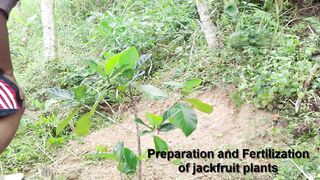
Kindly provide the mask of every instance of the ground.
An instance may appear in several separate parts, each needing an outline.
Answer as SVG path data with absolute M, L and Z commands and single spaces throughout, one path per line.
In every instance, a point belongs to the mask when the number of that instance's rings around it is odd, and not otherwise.
M 167 134 L 160 134 L 160 136 L 168 142 L 171 150 L 189 150 L 193 149 L 210 150 L 214 150 L 244 148 L 248 148 L 257 150 L 265 147 L 269 147 L 276 143 L 270 134 L 272 125 L 273 114 L 255 108 L 249 105 L 244 105 L 240 108 L 236 108 L 229 96 L 233 89 L 229 87 L 227 88 L 215 88 L 197 95 L 201 100 L 214 106 L 214 113 L 208 115 L 198 113 L 199 122 L 196 131 L 186 139 L 180 130 L 176 130 Z M 56 173 L 61 174 L 68 179 L 83 179 L 87 180 L 94 179 L 119 179 L 121 178 L 116 168 L 116 164 L 110 161 L 100 162 L 93 162 L 85 160 L 84 154 L 94 150 L 97 145 L 102 145 L 112 148 L 118 141 L 124 141 L 125 145 L 136 150 L 136 139 L 134 134 L 121 126 L 124 126 L 134 131 L 135 125 L 128 114 L 122 125 L 115 125 L 92 133 L 83 139 L 82 144 L 79 141 L 71 142 L 62 152 L 64 158 L 56 159 L 52 166 Z M 195 176 L 188 174 L 182 174 L 178 172 L 178 166 L 171 162 L 163 160 L 152 159 L 143 162 L 143 174 L 145 179 L 195 179 L 199 178 L 204 179 L 220 179 L 227 178 L 220 175 L 200 174 Z M 143 111 L 147 110 L 153 113 L 159 113 L 170 105 L 170 103 L 157 103 L 146 100 L 142 100 L 137 107 L 137 109 Z M 142 142 L 143 150 L 153 147 L 152 138 L 148 135 L 142 137 Z M 260 174 L 259 177 L 265 179 L 269 179 L 268 174 Z M 242 159 L 241 164 L 253 160 L 248 160 Z M 267 162 L 258 162 L 263 164 Z

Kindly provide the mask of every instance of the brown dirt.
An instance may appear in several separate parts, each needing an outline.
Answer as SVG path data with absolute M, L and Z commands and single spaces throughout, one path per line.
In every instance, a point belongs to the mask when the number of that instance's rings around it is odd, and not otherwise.
M 200 94 L 196 97 L 214 106 L 214 112 L 210 115 L 198 113 L 198 125 L 197 129 L 190 137 L 186 138 L 180 130 L 177 130 L 164 134 L 159 135 L 168 142 L 171 150 L 191 150 L 195 149 L 208 150 L 214 150 L 242 148 L 248 148 L 256 150 L 273 145 L 273 140 L 270 131 L 273 114 L 255 109 L 249 105 L 245 105 L 240 108 L 236 108 L 229 97 L 229 93 L 233 90 L 232 88 L 224 89 L 217 88 Z M 94 150 L 97 145 L 107 146 L 111 148 L 119 141 L 124 141 L 125 145 L 132 149 L 136 149 L 136 138 L 134 134 L 118 125 L 113 126 L 94 132 L 83 139 L 83 143 L 73 142 L 64 150 L 65 157 L 56 160 L 56 164 L 52 166 L 57 169 L 57 173 L 62 174 L 68 179 L 81 179 L 85 180 L 106 179 L 120 179 L 120 175 L 117 171 L 115 163 L 111 161 L 97 162 L 86 161 L 83 156 L 86 153 Z M 182 174 L 178 172 L 178 166 L 165 160 L 151 159 L 143 162 L 143 173 L 144 179 L 231 179 L 227 176 L 209 174 L 200 174 L 195 176 L 188 174 Z M 173 103 L 176 98 L 172 98 L 170 103 L 160 102 L 152 102 L 145 100 L 141 101 L 137 108 L 141 112 L 148 111 L 159 114 Z M 152 136 L 147 135 L 142 137 L 142 149 L 153 148 Z M 131 121 L 132 117 L 128 116 L 121 125 L 133 130 L 135 129 L 135 124 Z M 261 179 L 271 179 L 267 174 L 257 174 L 250 177 Z M 251 160 L 237 160 L 242 163 L 255 162 Z M 240 175 L 232 175 L 240 179 L 247 178 Z M 183 162 L 189 162 L 189 160 L 183 160 Z M 208 163 L 201 160 L 200 163 Z M 258 161 L 263 164 L 267 162 Z M 223 160 L 221 163 L 228 162 Z
M 320 16 L 320 2 L 319 0 L 309 1 L 305 2 L 304 0 L 292 0 L 292 3 L 297 6 L 298 12 L 298 14 L 305 17 L 316 16 Z

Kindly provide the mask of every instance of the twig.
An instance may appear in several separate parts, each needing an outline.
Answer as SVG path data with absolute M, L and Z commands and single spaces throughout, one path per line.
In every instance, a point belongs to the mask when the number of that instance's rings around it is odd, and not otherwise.
M 309 180 L 314 180 L 314 177 L 310 174 L 306 172 L 300 167 L 291 159 L 290 158 L 291 161 L 302 174 Z
M 314 5 L 316 6 L 311 6 L 303 8 L 298 10 L 300 12 L 305 10 L 319 7 L 320 5 Z
M 54 157 L 51 157 L 40 145 L 36 144 L 35 144 L 39 149 L 41 151 L 52 161 L 54 165 L 56 165 L 60 170 L 61 168 L 60 167 L 53 158 Z
M 129 87 L 129 95 L 132 111 L 133 109 L 133 113 L 136 120 L 138 118 L 137 111 L 134 104 L 134 100 L 132 90 L 131 84 L 132 85 L 130 82 Z M 139 125 L 136 121 L 135 125 L 136 123 L 136 131 L 137 143 L 138 155 L 140 158 L 142 153 L 141 148 L 141 138 L 139 133 L 140 133 Z M 141 161 L 139 161 L 138 178 L 140 180 L 142 180 L 142 165 Z
M 120 126 L 125 129 L 134 134 L 138 134 L 137 133 L 130 129 L 118 122 L 113 120 L 105 115 L 99 112 L 100 111 L 96 111 L 94 112 L 104 117 L 110 121 Z M 87 105 L 85 105 L 85 107 L 91 109 L 91 107 Z

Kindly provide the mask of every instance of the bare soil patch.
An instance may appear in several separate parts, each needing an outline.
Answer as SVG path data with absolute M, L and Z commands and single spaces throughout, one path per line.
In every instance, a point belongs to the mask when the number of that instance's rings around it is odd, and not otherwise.
M 236 108 L 229 97 L 229 93 L 233 90 L 232 88 L 224 89 L 217 88 L 200 94 L 196 97 L 214 106 L 214 112 L 210 115 L 198 113 L 198 129 L 187 139 L 179 129 L 166 134 L 159 135 L 168 142 L 171 150 L 191 150 L 195 149 L 208 150 L 237 149 L 235 148 L 249 148 L 255 150 L 270 146 L 274 143 L 270 134 L 273 114 L 259 110 L 249 105 L 245 105 L 240 108 Z M 58 164 L 53 165 L 58 172 L 68 179 L 81 179 L 85 180 L 106 179 L 121 179 L 114 162 L 110 161 L 98 162 L 94 162 L 86 161 L 83 155 L 88 152 L 93 151 L 97 145 L 107 146 L 111 149 L 118 141 L 124 141 L 125 145 L 135 150 L 137 142 L 134 134 L 118 125 L 112 126 L 92 133 L 83 139 L 83 143 L 76 142 L 72 142 L 64 150 L 63 154 L 68 155 L 62 159 L 57 159 Z M 229 176 L 218 174 L 201 174 L 194 176 L 190 174 L 182 174 L 178 172 L 178 166 L 165 160 L 151 159 L 143 162 L 143 171 L 144 179 L 221 179 L 230 178 Z M 165 108 L 169 107 L 173 103 L 175 98 L 172 98 L 172 102 L 167 103 L 151 102 L 143 99 L 137 107 L 140 112 L 150 111 L 149 112 L 161 114 Z M 142 136 L 142 142 L 143 150 L 149 148 L 153 148 L 153 141 L 150 135 Z M 134 130 L 135 126 L 130 115 L 126 115 L 126 118 L 122 124 L 128 128 Z M 268 174 L 255 174 L 252 178 L 267 179 L 272 179 Z M 243 163 L 253 162 L 250 160 L 241 159 L 236 161 Z M 245 177 L 234 174 L 240 179 Z M 201 160 L 197 163 L 208 163 Z M 267 163 L 259 160 L 260 164 Z M 183 159 L 182 162 L 191 162 Z M 230 162 L 225 160 L 223 163 Z

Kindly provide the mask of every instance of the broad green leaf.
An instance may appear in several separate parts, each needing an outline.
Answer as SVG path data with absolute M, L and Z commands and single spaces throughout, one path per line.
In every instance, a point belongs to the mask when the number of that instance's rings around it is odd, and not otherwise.
M 85 114 L 77 121 L 76 128 L 76 133 L 81 136 L 87 135 L 89 132 L 89 131 L 91 124 L 92 113 L 90 112 L 89 112 Z
M 105 91 L 101 93 L 93 106 L 90 111 L 90 112 L 92 115 L 93 116 L 94 115 L 97 108 L 100 103 L 105 97 L 108 92 L 106 91 Z
M 60 122 L 56 129 L 56 135 L 59 135 L 62 131 L 70 122 L 74 117 L 76 115 L 77 115 L 80 110 L 80 108 L 76 108 L 78 109 L 73 110 L 64 120 Z
M 160 132 L 168 132 L 176 129 L 177 127 L 177 126 L 171 123 L 165 123 L 161 125 L 158 127 L 158 128 Z
M 135 154 L 134 152 L 127 148 L 124 148 L 124 150 L 123 157 L 124 157 L 123 161 L 119 164 L 118 168 L 120 171 L 121 172 L 127 175 L 130 175 L 136 173 L 138 162 L 138 158 Z
M 197 78 L 196 79 L 192 79 L 185 81 L 184 86 L 186 89 L 193 89 L 199 86 L 202 82 L 202 80 Z
M 121 72 L 122 72 L 128 69 L 135 69 L 137 63 L 139 59 L 139 55 L 137 49 L 134 47 L 132 47 L 118 54 L 113 56 L 106 61 L 105 66 L 105 72 L 107 76 L 110 76 L 115 69 L 117 68 L 121 68 Z
M 163 118 L 160 116 L 150 113 L 147 112 L 145 115 L 150 124 L 155 127 L 159 126 L 163 121 Z
M 117 54 L 117 55 L 112 56 L 114 57 L 109 58 L 105 64 L 105 72 L 107 76 L 111 75 L 111 74 L 116 67 L 119 63 L 120 62 L 121 54 Z
M 87 88 L 87 87 L 83 85 L 84 86 L 80 86 L 74 89 L 75 97 L 75 99 L 79 101 L 80 100 L 86 96 Z
M 124 51 L 125 52 L 120 53 L 121 55 L 120 63 L 121 67 L 123 65 L 129 65 L 129 67 L 127 68 L 134 69 L 135 69 L 139 59 L 139 54 L 136 48 L 135 47 L 131 47 Z
M 154 143 L 156 152 L 157 151 L 168 151 L 168 145 L 164 140 L 157 136 L 153 136 L 154 138 Z
M 114 53 L 110 52 L 106 52 L 108 51 L 104 52 L 103 51 L 102 55 L 105 60 L 107 60 L 115 55 Z
M 48 95 L 52 98 L 58 100 L 74 100 L 74 94 L 68 91 L 68 90 L 57 88 L 49 88 L 47 91 Z
M 130 64 L 129 66 L 129 64 L 125 64 L 117 68 L 115 68 L 115 69 L 111 75 L 110 74 L 110 79 L 116 78 L 118 76 L 122 74 L 128 69 L 129 69 Z
M 168 94 L 157 88 L 151 85 L 139 85 L 137 86 L 136 86 L 144 95 L 152 99 L 156 100 L 168 98 Z
M 193 79 L 185 81 L 183 91 L 182 89 L 182 94 L 184 95 L 188 95 L 203 82 L 202 81 L 201 79 Z
M 116 161 L 120 163 L 121 163 L 123 159 L 124 143 L 122 142 L 118 142 L 115 146 L 114 150 L 113 151 L 113 152 L 115 156 Z
M 207 113 L 209 114 L 213 112 L 213 107 L 210 105 L 205 103 L 198 99 L 192 98 L 188 99 L 186 99 L 187 102 L 191 104 L 191 105 L 197 109 L 202 112 Z
M 144 126 L 150 129 L 152 128 L 149 126 L 144 122 L 142 122 L 144 121 L 139 118 L 137 118 L 136 117 L 135 122 Z
M 193 110 L 191 108 L 184 104 L 178 103 L 165 112 L 163 117 L 165 120 L 169 120 L 170 122 L 174 124 L 183 131 L 186 136 L 188 136 L 196 129 L 197 125 L 197 117 Z

